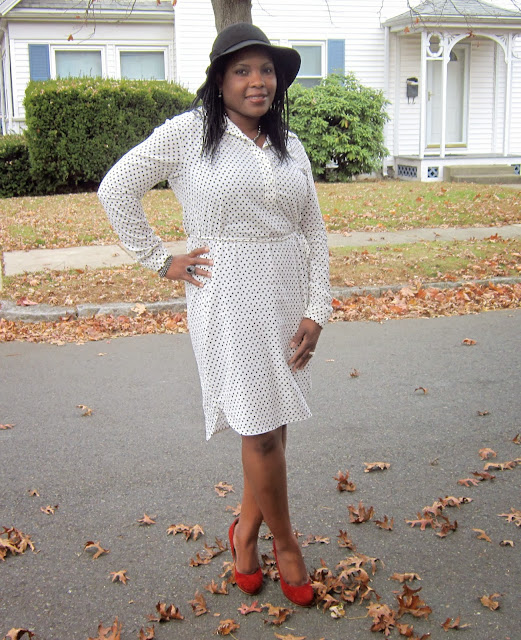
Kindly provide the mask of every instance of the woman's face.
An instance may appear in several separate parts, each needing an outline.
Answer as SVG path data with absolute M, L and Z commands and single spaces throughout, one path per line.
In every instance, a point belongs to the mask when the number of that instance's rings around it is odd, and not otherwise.
M 218 79 L 224 105 L 229 118 L 246 133 L 257 127 L 260 118 L 269 110 L 274 99 L 277 86 L 277 80 L 273 61 L 266 48 L 253 46 L 239 51 L 231 56 L 227 63 L 222 77 Z

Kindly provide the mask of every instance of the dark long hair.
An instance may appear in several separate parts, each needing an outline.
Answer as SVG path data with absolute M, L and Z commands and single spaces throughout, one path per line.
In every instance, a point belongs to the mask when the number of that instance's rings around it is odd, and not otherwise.
M 217 78 L 223 75 L 230 55 L 218 59 L 208 68 L 206 81 L 198 90 L 191 106 L 194 110 L 202 102 L 203 128 L 203 140 L 202 153 L 213 158 L 217 150 L 226 128 L 226 113 L 222 97 L 219 97 Z M 289 125 L 289 114 L 287 88 L 284 75 L 278 72 L 276 59 L 273 59 L 277 81 L 277 86 L 273 102 L 268 112 L 260 118 L 261 131 L 269 137 L 278 157 L 282 161 L 288 157 L 287 145 Z

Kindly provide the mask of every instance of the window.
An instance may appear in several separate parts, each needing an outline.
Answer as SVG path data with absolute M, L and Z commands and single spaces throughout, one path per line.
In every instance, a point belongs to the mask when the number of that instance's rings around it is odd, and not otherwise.
M 120 51 L 121 78 L 139 80 L 165 80 L 165 56 L 163 51 Z
M 65 51 L 55 50 L 56 78 L 73 77 L 102 77 L 102 69 L 101 50 Z
M 324 46 L 320 43 L 308 44 L 292 44 L 291 47 L 298 51 L 301 57 L 301 66 L 296 80 L 305 87 L 311 87 L 319 84 L 322 78 L 325 74 L 324 61 Z

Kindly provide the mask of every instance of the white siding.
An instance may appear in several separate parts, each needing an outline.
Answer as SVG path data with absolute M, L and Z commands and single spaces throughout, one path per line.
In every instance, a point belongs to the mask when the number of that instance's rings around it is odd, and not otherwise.
M 481 154 L 492 153 L 494 127 L 493 123 L 494 103 L 495 68 L 494 57 L 494 44 L 492 40 L 472 40 L 471 51 L 470 74 L 469 120 L 468 137 L 468 153 Z M 505 103 L 502 99 L 501 105 Z
M 521 71 L 521 41 L 516 43 L 515 52 L 520 59 L 514 59 L 512 69 L 512 96 L 510 149 L 510 153 L 515 154 L 521 154 Z
M 411 36 L 401 39 L 400 46 L 401 52 L 400 71 L 398 81 L 399 108 L 400 112 L 399 121 L 399 149 L 394 152 L 403 155 L 419 155 L 419 140 L 421 105 L 420 96 L 413 102 L 408 102 L 406 94 L 406 80 L 410 77 L 420 78 L 421 71 L 420 50 L 421 45 L 419 36 Z
M 365 0 L 362 12 L 360 4 L 343 0 L 330 0 L 318 3 L 304 0 L 253 0 L 252 17 L 254 23 L 266 32 L 270 39 L 284 45 L 296 40 L 318 41 L 325 42 L 329 39 L 345 39 L 346 53 L 345 67 L 347 71 L 353 71 L 360 81 L 376 88 L 384 89 L 385 54 L 384 49 L 384 29 L 380 26 L 382 21 L 407 9 L 407 0 Z M 190 0 L 190 2 L 179 2 L 176 6 L 176 33 L 179 81 L 193 92 L 203 83 L 205 70 L 209 62 L 208 56 L 216 33 L 212 8 L 210 0 Z
M 62 23 L 58 24 L 46 23 L 13 23 L 9 28 L 13 93 L 14 117 L 23 119 L 25 114 L 23 104 L 25 90 L 30 78 L 28 44 L 48 44 L 52 47 L 71 49 L 79 49 L 92 48 L 101 50 L 103 71 L 107 77 L 119 77 L 119 64 L 116 47 L 147 47 L 151 46 L 166 48 L 166 60 L 165 71 L 169 80 L 175 80 L 174 31 L 173 19 L 171 24 L 150 24 L 145 26 L 124 21 L 115 25 L 97 24 L 94 31 L 89 25 L 80 30 L 77 23 Z M 70 33 L 75 34 L 71 43 L 67 39 Z

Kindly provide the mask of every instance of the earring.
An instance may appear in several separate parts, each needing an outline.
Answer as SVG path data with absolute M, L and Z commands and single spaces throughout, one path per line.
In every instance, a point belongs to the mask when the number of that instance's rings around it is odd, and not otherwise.
M 221 98 L 222 98 L 222 91 L 223 90 L 219 89 L 218 97 Z

